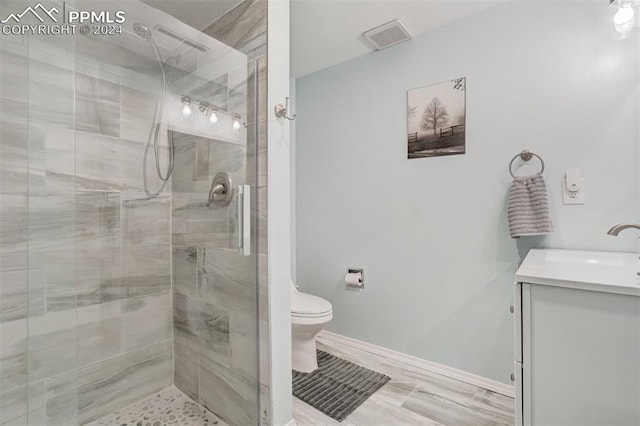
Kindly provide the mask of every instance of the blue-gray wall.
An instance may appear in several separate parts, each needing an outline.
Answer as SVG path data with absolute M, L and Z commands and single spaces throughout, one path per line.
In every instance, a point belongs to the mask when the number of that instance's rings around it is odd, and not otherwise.
M 611 14 L 605 2 L 512 2 L 419 36 L 409 43 L 358 58 L 297 80 L 296 185 L 297 281 L 304 291 L 324 297 L 334 304 L 334 317 L 329 330 L 506 383 L 512 370 L 513 326 L 508 309 L 512 299 L 513 276 L 520 253 L 532 245 L 570 248 L 636 251 L 634 234 L 614 238 L 604 235 L 610 224 L 638 220 L 638 39 L 611 42 Z M 467 155 L 406 160 L 406 90 L 463 76 L 467 77 Z M 506 168 L 513 155 L 528 148 L 544 157 L 556 231 L 552 236 L 517 243 L 509 237 L 506 219 L 506 197 L 510 180 Z M 561 184 L 565 168 L 581 167 L 587 179 L 587 205 L 562 206 Z M 348 266 L 365 267 L 366 290 L 345 291 L 344 272 Z

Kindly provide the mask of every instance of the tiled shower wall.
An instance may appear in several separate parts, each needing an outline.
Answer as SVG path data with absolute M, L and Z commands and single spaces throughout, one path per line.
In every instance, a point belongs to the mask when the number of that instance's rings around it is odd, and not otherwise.
M 146 199 L 142 167 L 146 140 L 151 123 L 158 82 L 131 72 L 127 74 L 85 58 L 81 52 L 101 48 L 85 40 L 61 37 L 48 41 L 3 37 L 0 53 L 0 335 L 0 424 L 67 425 L 87 421 L 172 384 L 172 319 L 170 223 L 171 203 L 169 190 L 154 199 Z M 152 168 L 147 177 L 151 188 L 159 187 Z
M 267 192 L 266 171 L 266 80 L 267 68 L 266 45 L 266 0 L 247 0 L 215 22 L 204 33 L 248 55 L 247 108 L 247 146 L 234 145 L 220 141 L 176 134 L 176 171 L 173 178 L 173 265 L 174 293 L 175 385 L 230 423 L 239 425 L 268 424 L 268 394 L 267 276 L 266 211 Z M 254 193 L 252 208 L 252 256 L 240 256 L 237 252 L 236 240 L 237 232 L 235 198 L 228 208 L 210 209 L 205 205 L 211 179 L 219 170 L 231 173 L 235 185 L 245 183 L 250 184 Z M 257 409 L 259 405 L 261 409 L 259 420 Z

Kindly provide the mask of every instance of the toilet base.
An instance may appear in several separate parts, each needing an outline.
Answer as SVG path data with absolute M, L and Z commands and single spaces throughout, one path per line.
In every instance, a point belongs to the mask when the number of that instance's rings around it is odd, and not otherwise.
M 292 369 L 304 373 L 310 373 L 318 368 L 316 348 L 316 336 L 324 327 L 325 323 L 314 325 L 299 325 L 293 324 L 292 329 Z

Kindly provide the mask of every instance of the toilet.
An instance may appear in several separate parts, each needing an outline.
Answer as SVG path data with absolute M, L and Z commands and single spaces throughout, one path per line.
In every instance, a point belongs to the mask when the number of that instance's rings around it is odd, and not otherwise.
M 332 307 L 331 303 L 322 298 L 304 293 L 299 291 L 291 280 L 291 306 L 292 328 L 292 368 L 296 371 L 307 373 L 311 372 L 318 368 L 316 349 L 316 336 L 332 318 Z

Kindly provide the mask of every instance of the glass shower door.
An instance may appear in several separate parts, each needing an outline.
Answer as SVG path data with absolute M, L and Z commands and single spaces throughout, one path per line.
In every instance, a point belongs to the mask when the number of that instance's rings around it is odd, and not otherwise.
M 122 33 L 105 34 L 91 24 L 89 34 L 0 35 L 0 424 L 59 425 L 87 424 L 173 385 L 232 425 L 259 423 L 258 320 L 256 183 L 257 179 L 257 61 L 166 13 L 139 1 L 102 2 L 100 8 L 123 12 Z M 97 3 L 90 1 L 42 2 L 42 7 L 59 18 L 70 11 L 95 11 Z M 231 175 L 230 203 L 208 202 L 213 177 L 221 171 Z M 35 6 L 25 1 L 3 1 L 0 7 L 1 20 Z M 200 7 L 198 2 L 182 2 L 182 7 Z

